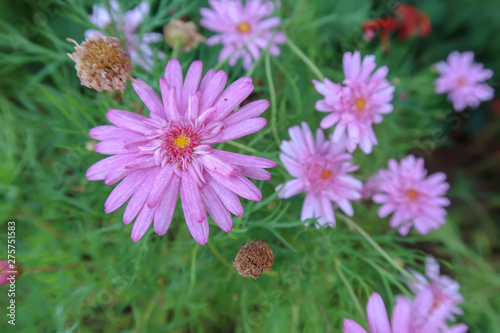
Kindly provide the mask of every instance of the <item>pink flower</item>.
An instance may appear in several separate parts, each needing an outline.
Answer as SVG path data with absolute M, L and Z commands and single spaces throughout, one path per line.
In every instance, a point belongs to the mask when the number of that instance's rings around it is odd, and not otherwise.
M 444 197 L 450 185 L 445 182 L 446 176 L 444 173 L 436 173 L 427 177 L 427 171 L 424 167 L 424 162 L 422 158 L 416 158 L 411 155 L 406 157 L 399 163 L 392 159 L 388 161 L 389 170 L 380 170 L 379 173 L 383 179 L 379 184 L 380 193 L 374 194 L 373 201 L 382 205 L 377 213 L 380 218 L 384 218 L 392 213 L 390 224 L 391 228 L 399 228 L 400 235 L 406 236 L 413 225 L 420 234 L 426 234 L 435 229 L 439 229 L 445 222 L 446 210 L 442 207 L 450 205 L 450 201 Z
M 379 192 L 379 185 L 383 179 L 379 173 L 380 172 L 377 172 L 364 183 L 362 188 L 361 193 L 363 199 L 368 199 L 374 195 L 375 194 Z
M 162 40 L 162 34 L 154 32 L 150 33 L 143 33 L 141 37 L 136 31 L 139 26 L 148 16 L 150 6 L 148 2 L 142 2 L 135 8 L 123 14 L 123 13 L 117 0 L 110 0 L 110 12 L 104 4 L 93 5 L 93 13 L 89 17 L 90 21 L 101 30 L 90 29 L 85 31 L 85 37 L 90 39 L 96 34 L 105 37 L 104 30 L 109 28 L 112 34 L 116 34 L 125 41 L 125 48 L 128 55 L 134 63 L 149 71 L 154 68 L 154 62 L 155 54 L 160 60 L 166 56 L 163 52 L 152 49 L 149 44 L 157 42 Z
M 435 81 L 435 92 L 438 94 L 448 93 L 448 98 L 453 104 L 455 111 L 462 111 L 468 106 L 473 108 L 477 108 L 481 102 L 491 100 L 494 96 L 494 89 L 483 82 L 493 76 L 493 71 L 489 69 L 484 69 L 483 64 L 474 62 L 474 53 L 470 51 L 465 52 L 461 54 L 456 51 L 450 53 L 446 62 L 442 61 L 437 64 L 437 69 L 440 75 Z
M 439 264 L 432 255 L 427 255 L 425 263 L 425 276 L 417 272 L 413 272 L 413 275 L 417 282 L 407 279 L 408 287 L 416 294 L 428 289 L 433 293 L 434 299 L 433 308 L 437 307 L 441 304 L 446 303 L 450 304 L 449 309 L 450 311 L 446 317 L 448 320 L 455 321 L 454 314 L 463 314 L 463 311 L 457 306 L 465 301 L 459 291 L 460 287 L 459 283 L 449 277 L 450 276 L 440 275 L 440 269 Z
M 439 310 L 432 313 L 430 312 L 433 300 L 432 292 L 428 291 L 424 291 L 418 294 L 412 303 L 407 297 L 398 297 L 392 313 L 391 322 L 389 321 L 385 305 L 379 294 L 373 293 L 370 297 L 367 306 L 367 312 L 369 331 L 371 333 L 440 333 L 445 324 L 444 313 L 444 303 Z M 346 318 L 344 321 L 343 333 L 366 333 L 367 331 L 354 321 Z
M 385 79 L 389 69 L 385 66 L 372 73 L 376 66 L 374 55 L 368 55 L 361 59 L 360 51 L 354 53 L 346 52 L 343 57 L 343 63 L 345 78 L 343 82 L 344 86 L 326 79 L 322 82 L 313 80 L 316 90 L 326 98 L 316 103 L 316 109 L 321 112 L 331 112 L 319 123 L 324 130 L 336 124 L 332 139 L 336 143 L 347 133 L 347 149 L 352 153 L 358 145 L 366 155 L 371 153 L 373 146 L 378 144 L 375 134 L 372 128 L 372 123 L 379 123 L 383 120 L 382 115 L 392 112 L 393 108 L 391 102 L 395 88 Z
M 280 56 L 280 50 L 277 44 L 282 44 L 286 42 L 284 32 L 278 31 L 274 32 L 276 27 L 280 26 L 280 19 L 277 17 L 269 17 L 274 11 L 274 3 L 271 1 L 251 0 L 247 0 L 245 5 L 239 0 L 208 0 L 212 9 L 206 8 L 201 8 L 200 12 L 202 16 L 200 23 L 203 26 L 217 33 L 217 34 L 207 39 L 206 44 L 211 45 L 222 44 L 223 47 L 219 55 L 219 63 L 229 57 L 229 65 L 234 66 L 240 57 L 243 61 L 243 66 L 247 71 L 251 68 L 253 61 L 258 59 L 262 50 L 266 49 L 269 44 L 269 53 L 274 56 Z
M 289 181 L 283 185 L 279 185 L 276 189 L 280 198 L 288 198 L 302 192 L 306 193 L 300 220 L 304 221 L 309 218 L 318 218 L 318 222 L 322 225 L 335 226 L 334 209 L 338 206 L 349 216 L 353 216 L 353 208 L 349 200 L 356 200 L 361 198 L 360 191 L 363 184 L 348 173 L 359 169 L 352 162 L 352 155 L 345 152 L 345 142 L 333 142 L 325 139 L 323 131 L 318 128 L 316 132 L 316 141 L 307 123 L 303 122 L 302 127 L 296 126 L 289 128 L 291 141 L 282 141 L 280 158 L 286 169 L 295 179 Z
M 113 155 L 91 166 L 85 176 L 90 180 L 104 180 L 108 186 L 124 179 L 112 192 L 105 203 L 105 212 L 110 213 L 122 205 L 131 197 L 122 219 L 126 225 L 136 219 L 132 231 L 132 240 L 137 241 L 143 236 L 153 221 L 155 232 L 162 236 L 167 231 L 173 215 L 179 191 L 185 219 L 193 238 L 200 244 L 207 243 L 209 230 L 206 210 L 220 228 L 227 232 L 232 230 L 231 213 L 240 217 L 244 212 L 237 195 L 250 200 L 260 201 L 262 196 L 258 188 L 245 177 L 266 181 L 272 176 L 262 168 L 270 168 L 276 165 L 275 161 L 214 149 L 213 144 L 233 140 L 258 131 L 266 125 L 266 118 L 255 118 L 270 106 L 267 100 L 255 101 L 233 111 L 254 89 L 251 78 L 243 77 L 224 89 L 228 75 L 223 71 L 216 72 L 211 68 L 202 79 L 202 64 L 199 60 L 192 63 L 184 81 L 180 65 L 175 58 L 168 62 L 164 77 L 160 78 L 161 99 L 145 82 L 138 79 L 132 86 L 150 111 L 149 117 L 123 110 L 109 110 L 106 116 L 113 125 L 95 127 L 88 133 L 93 139 L 102 140 L 94 149 L 99 153 Z

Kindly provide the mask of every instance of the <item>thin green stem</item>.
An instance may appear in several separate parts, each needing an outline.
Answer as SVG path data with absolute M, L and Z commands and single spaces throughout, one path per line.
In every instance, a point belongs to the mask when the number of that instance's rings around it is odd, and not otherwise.
M 267 53 L 265 57 L 265 69 L 269 87 L 271 103 L 271 126 L 274 138 L 278 146 L 280 145 L 280 140 L 277 129 L 276 122 L 276 94 L 271 70 L 269 54 Z
M 305 64 L 313 71 L 320 81 L 324 81 L 324 76 L 314 63 L 293 43 L 291 39 L 287 36 L 286 39 L 286 43 L 295 54 L 304 61 Z
M 248 151 L 252 153 L 257 154 L 259 153 L 259 151 L 255 149 L 239 143 L 237 142 L 231 141 L 226 142 L 226 143 L 234 146 L 244 150 Z
M 219 260 L 226 266 L 231 269 L 233 269 L 232 265 L 228 262 L 225 259 L 220 253 L 217 249 L 213 244 L 214 243 L 209 241 L 208 243 L 207 243 L 212 251 Z
M 355 304 L 357 309 L 362 317 L 366 320 L 365 314 L 361 305 L 350 284 L 343 273 L 342 270 L 341 266 L 342 266 L 340 261 L 336 258 L 334 259 L 336 266 L 336 270 L 341 279 L 347 288 Z
M 181 40 L 177 39 L 175 39 L 174 42 L 173 50 L 171 55 L 171 59 L 177 59 L 179 50 L 180 48 Z
M 193 249 L 193 251 L 191 259 L 190 276 L 189 293 L 192 291 L 196 282 L 196 265 L 197 259 L 196 261 L 197 255 L 197 251 L 198 253 L 199 246 L 195 246 Z
M 371 246 L 395 268 L 402 274 L 406 277 L 413 281 L 416 281 L 414 277 L 407 271 L 399 265 L 396 262 L 387 252 L 380 247 L 377 242 L 356 223 L 351 219 L 341 214 L 335 214 L 342 220 L 350 227 L 354 229 L 364 237 Z

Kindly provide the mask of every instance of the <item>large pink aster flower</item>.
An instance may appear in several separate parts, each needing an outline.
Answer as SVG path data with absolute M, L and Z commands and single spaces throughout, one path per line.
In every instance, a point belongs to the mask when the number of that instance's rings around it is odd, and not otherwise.
M 459 283 L 448 276 L 440 275 L 440 268 L 439 264 L 432 255 L 427 255 L 425 263 L 425 276 L 414 271 L 413 274 L 415 281 L 407 279 L 408 286 L 416 295 L 424 290 L 430 290 L 434 296 L 434 301 L 433 308 L 437 307 L 443 303 L 450 303 L 449 312 L 446 318 L 449 320 L 455 321 L 455 314 L 461 315 L 464 312 L 457 306 L 465 301 L 459 291 L 460 287 Z
M 93 12 L 89 17 L 90 21 L 101 30 L 90 29 L 85 31 L 85 37 L 91 39 L 95 34 L 105 37 L 104 30 L 109 28 L 111 33 L 124 40 L 126 52 L 133 62 L 148 71 L 154 68 L 154 60 L 155 54 L 160 59 L 164 59 L 165 55 L 162 51 L 153 50 L 149 44 L 162 40 L 162 34 L 154 32 L 149 33 L 137 34 L 136 30 L 148 15 L 150 6 L 148 2 L 142 2 L 135 8 L 123 14 L 123 13 L 117 0 L 110 0 L 110 10 L 103 4 L 93 6 Z
M 367 306 L 367 312 L 369 331 L 371 333 L 441 333 L 446 326 L 445 314 L 446 310 L 444 303 L 437 311 L 431 312 L 433 297 L 431 291 L 423 291 L 412 301 L 405 297 L 398 297 L 392 313 L 391 322 L 389 321 L 385 305 L 379 294 L 373 293 L 370 297 Z M 346 318 L 344 321 L 343 333 L 367 333 L 367 331 L 354 321 Z M 463 332 L 457 330 L 456 332 Z
M 281 20 L 277 17 L 269 17 L 274 11 L 274 3 L 271 1 L 251 0 L 247 0 L 245 5 L 239 0 L 208 0 L 212 9 L 204 8 L 200 10 L 202 17 L 200 24 L 205 27 L 217 33 L 206 41 L 207 45 L 223 44 L 223 47 L 219 56 L 219 61 L 222 61 L 229 57 L 229 65 L 234 66 L 240 57 L 243 61 L 243 65 L 246 70 L 250 69 L 254 60 L 258 59 L 261 51 L 269 45 L 269 53 L 274 56 L 280 56 L 280 50 L 277 44 L 281 44 L 285 43 L 285 35 L 280 31 L 275 32 L 275 28 L 279 26 Z
M 102 140 L 94 149 L 99 153 L 112 155 L 89 168 L 86 175 L 89 180 L 103 180 L 109 185 L 123 179 L 110 195 L 105 204 L 105 212 L 110 214 L 130 198 L 122 220 L 127 224 L 136 218 L 132 231 L 132 238 L 135 242 L 143 236 L 152 222 L 156 233 L 163 235 L 169 227 L 175 207 L 179 190 L 185 219 L 193 238 L 201 244 L 207 243 L 209 230 L 206 210 L 223 231 L 229 232 L 232 227 L 231 213 L 240 217 L 244 212 L 237 195 L 250 200 L 261 201 L 261 194 L 257 187 L 245 177 L 261 180 L 270 180 L 270 174 L 262 168 L 273 168 L 277 163 L 267 159 L 213 149 L 214 144 L 239 138 L 260 130 L 266 123 L 266 118 L 255 118 L 270 106 L 267 100 L 254 101 L 232 112 L 254 89 L 251 78 L 245 76 L 224 89 L 228 75 L 223 71 L 216 72 L 211 68 L 202 79 L 202 62 L 194 61 L 188 70 L 184 83 L 180 64 L 175 58 L 168 62 L 164 77 L 160 79 L 161 98 L 144 82 L 140 80 L 133 84 L 134 89 L 150 111 L 149 117 L 127 111 L 109 110 L 106 116 L 114 125 L 99 126 L 90 130 L 89 134 L 93 139 Z
M 411 155 L 403 159 L 399 163 L 392 159 L 388 161 L 389 170 L 380 170 L 379 172 L 382 179 L 379 183 L 379 192 L 373 196 L 373 201 L 382 205 L 377 213 L 380 218 L 385 217 L 392 213 L 390 224 L 391 228 L 399 228 L 399 233 L 405 237 L 413 225 L 420 234 L 426 234 L 435 229 L 439 229 L 445 222 L 446 210 L 442 207 L 450 205 L 450 201 L 444 197 L 450 185 L 445 182 L 446 176 L 444 173 L 436 173 L 427 177 L 427 171 L 424 167 L 424 162 L 422 158 L 416 158 Z
M 345 78 L 343 82 L 344 86 L 326 79 L 322 82 L 313 80 L 316 90 L 326 98 L 316 103 L 316 109 L 321 112 L 331 112 L 320 123 L 321 128 L 326 129 L 336 124 L 333 134 L 333 141 L 338 142 L 347 133 L 347 149 L 352 153 L 358 145 L 364 153 L 368 154 L 372 152 L 372 147 L 378 143 L 372 127 L 372 123 L 380 123 L 383 119 L 382 115 L 392 112 L 393 108 L 391 103 L 395 88 L 386 79 L 389 70 L 385 65 L 372 73 L 376 67 L 375 55 L 368 55 L 361 59 L 360 51 L 354 53 L 346 52 L 343 57 L 343 65 Z
M 303 122 L 302 127 L 296 126 L 289 128 L 291 141 L 282 141 L 280 158 L 286 169 L 295 179 L 289 181 L 283 185 L 279 185 L 276 189 L 280 198 L 289 198 L 301 192 L 306 192 L 306 196 L 302 210 L 301 217 L 303 221 L 309 218 L 318 218 L 318 222 L 322 225 L 335 226 L 334 208 L 339 207 L 349 216 L 353 216 L 353 208 L 349 200 L 356 200 L 361 198 L 360 190 L 363 184 L 348 173 L 356 170 L 358 166 L 352 164 L 352 155 L 345 152 L 345 142 L 334 142 L 325 139 L 323 131 L 318 128 L 316 132 L 316 141 L 307 123 Z
M 468 106 L 476 109 L 482 101 L 491 100 L 494 96 L 494 89 L 483 82 L 493 76 L 493 71 L 489 69 L 484 69 L 483 64 L 474 62 L 474 53 L 470 51 L 465 52 L 461 54 L 456 51 L 450 53 L 446 62 L 442 61 L 437 64 L 437 69 L 441 76 L 435 80 L 435 92 L 439 94 L 448 93 L 448 98 L 453 104 L 456 111 L 462 111 Z

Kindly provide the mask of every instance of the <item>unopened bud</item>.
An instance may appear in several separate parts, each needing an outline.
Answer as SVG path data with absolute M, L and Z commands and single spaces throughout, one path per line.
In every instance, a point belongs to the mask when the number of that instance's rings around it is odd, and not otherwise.
M 9 284 L 18 279 L 20 276 L 22 272 L 21 268 L 18 264 L 14 264 L 13 261 L 15 260 L 0 260 L 0 285 L 4 285 Z
M 119 39 L 114 37 L 102 37 L 98 35 L 94 35 L 91 39 L 87 39 L 80 45 L 72 39 L 66 39 L 69 41 L 75 43 L 75 52 L 68 55 L 76 64 L 77 75 L 80 79 L 83 86 L 100 91 L 109 91 L 118 90 L 123 91 L 125 83 L 130 79 L 129 72 L 132 71 L 132 64 L 125 52 L 121 47 L 121 43 Z
M 197 47 L 200 42 L 204 42 L 205 38 L 198 32 L 196 25 L 192 22 L 184 22 L 177 19 L 172 19 L 169 24 L 164 27 L 164 35 L 166 43 L 173 48 L 176 43 L 181 51 L 189 52 L 193 48 Z

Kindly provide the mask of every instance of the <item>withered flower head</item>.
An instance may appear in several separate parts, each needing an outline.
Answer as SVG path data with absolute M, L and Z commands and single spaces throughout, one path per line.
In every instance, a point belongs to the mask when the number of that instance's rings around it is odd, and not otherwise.
M 80 45 L 75 41 L 71 39 L 66 39 L 70 42 L 75 43 L 75 52 L 68 55 L 76 64 L 77 75 L 80 79 L 83 86 L 100 91 L 108 91 L 119 90 L 123 92 L 124 84 L 130 79 L 129 72 L 132 71 L 132 64 L 125 52 L 121 47 L 121 43 L 119 39 L 114 37 L 102 37 L 98 35 L 94 35 L 91 39 L 87 39 Z
M 272 268 L 274 257 L 272 249 L 263 241 L 255 241 L 244 243 L 233 261 L 233 267 L 238 273 L 244 277 L 250 276 L 255 279 L 266 271 Z
M 204 42 L 205 38 L 198 32 L 196 25 L 192 22 L 183 22 L 182 20 L 172 19 L 168 25 L 164 26 L 164 35 L 166 43 L 173 48 L 176 43 L 178 43 L 179 49 L 182 51 L 189 52 L 193 48 L 197 47 L 200 42 Z

